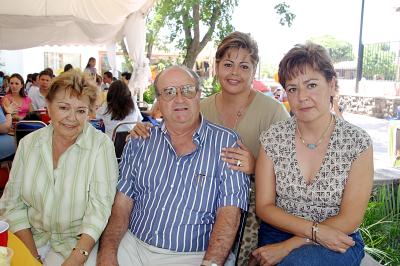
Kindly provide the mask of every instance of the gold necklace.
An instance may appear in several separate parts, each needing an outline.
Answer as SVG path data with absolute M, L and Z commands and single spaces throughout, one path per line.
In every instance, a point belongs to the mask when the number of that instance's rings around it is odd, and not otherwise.
M 299 135 L 299 137 L 301 141 L 307 148 L 312 150 L 316 149 L 318 145 L 320 145 L 326 134 L 328 130 L 331 126 L 333 119 L 333 115 L 331 115 L 331 118 L 327 128 L 324 131 L 321 136 L 317 141 L 316 143 L 306 143 L 301 134 L 298 125 L 298 123 L 296 123 L 297 131 Z
M 248 95 L 246 103 L 240 108 L 239 109 L 236 113 L 235 121 L 233 126 L 232 129 L 236 130 L 236 127 L 239 120 L 241 116 L 245 114 L 245 111 L 249 104 L 251 96 L 251 90 Z M 223 126 L 226 126 L 226 124 L 222 118 L 221 114 L 218 111 L 218 116 L 221 121 Z M 217 97 L 215 97 L 215 105 L 217 105 Z M 221 96 L 222 98 L 222 93 Z M 221 102 L 222 104 L 222 101 Z

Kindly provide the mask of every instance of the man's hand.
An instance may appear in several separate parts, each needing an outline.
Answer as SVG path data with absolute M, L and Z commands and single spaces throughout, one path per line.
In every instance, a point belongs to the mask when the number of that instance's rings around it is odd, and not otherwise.
M 97 257 L 96 266 L 118 266 L 117 254 L 116 252 L 104 251 L 103 252 L 99 252 L 97 253 Z
M 150 123 L 144 123 L 138 122 L 130 132 L 130 134 L 128 137 L 138 138 L 141 137 L 146 138 L 150 137 L 149 131 L 152 126 L 152 124 Z

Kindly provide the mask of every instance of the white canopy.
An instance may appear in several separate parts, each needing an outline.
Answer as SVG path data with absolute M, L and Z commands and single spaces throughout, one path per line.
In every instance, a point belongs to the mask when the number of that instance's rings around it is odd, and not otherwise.
M 126 36 L 128 53 L 135 64 L 142 65 L 145 60 L 145 17 L 156 0 L 1 0 L 0 5 L 0 50 L 14 50 L 46 45 L 105 45 L 112 50 L 112 46 Z

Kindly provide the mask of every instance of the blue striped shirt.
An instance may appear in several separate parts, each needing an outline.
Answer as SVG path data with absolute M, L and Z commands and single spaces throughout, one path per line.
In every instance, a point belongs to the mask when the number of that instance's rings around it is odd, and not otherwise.
M 201 124 L 194 134 L 192 139 L 196 147 L 194 151 L 184 156 L 178 156 L 173 147 L 164 123 L 151 129 L 149 139 L 131 139 L 125 147 L 122 160 L 120 164 L 120 178 L 117 189 L 134 200 L 134 204 L 129 223 L 129 229 L 136 237 L 149 244 L 157 247 L 179 252 L 192 252 L 205 251 L 215 222 L 216 212 L 219 207 L 236 206 L 247 211 L 249 177 L 243 173 L 229 169 L 226 163 L 219 159 L 222 147 L 237 147 L 237 134 L 230 130 L 211 123 L 201 117 Z

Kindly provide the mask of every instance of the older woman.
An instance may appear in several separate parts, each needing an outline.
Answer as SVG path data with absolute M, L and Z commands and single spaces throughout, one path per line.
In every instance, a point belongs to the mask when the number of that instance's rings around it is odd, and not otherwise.
M 201 111 L 205 118 L 214 123 L 233 129 L 238 132 L 242 140 L 239 144 L 240 148 L 230 148 L 225 149 L 222 155 L 222 159 L 230 163 L 232 169 L 242 171 L 249 175 L 253 175 L 255 170 L 255 164 L 260 144 L 258 140 L 262 131 L 266 130 L 274 123 L 288 118 L 288 114 L 283 105 L 276 100 L 252 89 L 252 85 L 259 59 L 258 52 L 258 46 L 254 39 L 248 34 L 240 32 L 234 32 L 224 38 L 218 47 L 216 54 L 216 68 L 217 78 L 221 85 L 221 92 L 213 95 L 205 99 L 201 102 Z M 250 203 L 248 215 L 239 258 L 238 265 L 247 265 L 249 255 L 257 246 L 258 223 L 255 213 L 255 204 L 254 183 L 252 180 L 252 190 L 250 196 Z M 140 126 L 136 126 L 132 134 L 134 136 L 139 135 L 144 136 L 149 134 Z
M 110 214 L 115 193 L 118 171 L 113 144 L 107 136 L 94 128 L 87 122 L 89 110 L 93 108 L 97 97 L 97 87 L 89 77 L 75 70 L 71 70 L 62 74 L 53 81 L 47 96 L 48 110 L 52 121 L 50 125 L 26 136 L 21 141 L 15 156 L 9 181 L 1 199 L 1 216 L 9 221 L 11 230 L 21 239 L 35 257 L 42 258 L 45 265 L 83 265 L 103 230 Z
M 288 52 L 279 64 L 280 83 L 285 88 L 294 117 L 278 123 L 262 134 L 256 173 L 256 211 L 263 222 L 260 227 L 259 238 L 259 248 L 253 254 L 261 265 L 359 265 L 364 255 L 364 245 L 358 229 L 368 203 L 373 182 L 373 155 L 371 139 L 365 131 L 339 118 L 330 112 L 330 102 L 337 86 L 336 74 L 329 56 L 323 47 L 310 43 L 304 45 L 297 45 Z

